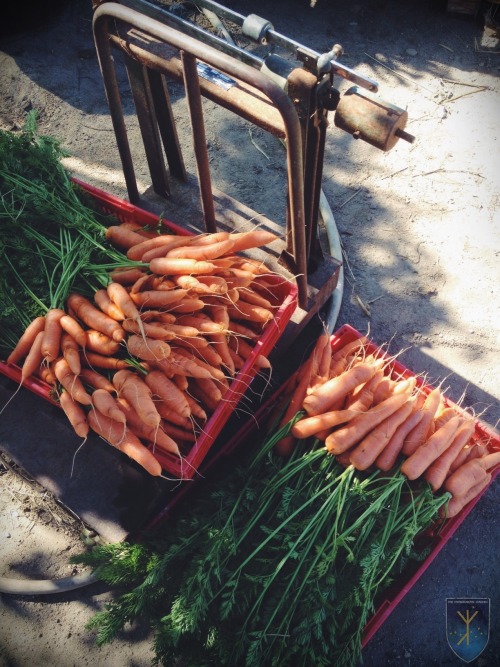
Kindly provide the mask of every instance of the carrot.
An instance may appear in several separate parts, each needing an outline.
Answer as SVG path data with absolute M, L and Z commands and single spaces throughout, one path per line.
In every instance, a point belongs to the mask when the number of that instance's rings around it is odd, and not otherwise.
M 172 314 L 165 312 L 161 310 L 147 309 L 149 310 L 142 310 L 140 314 L 143 322 L 166 323 L 174 323 L 176 320 L 176 316 Z
M 378 405 L 372 407 L 365 412 L 360 414 L 351 420 L 344 426 L 330 434 L 325 441 L 325 446 L 330 453 L 336 455 L 342 453 L 359 442 L 374 428 L 392 414 L 404 404 L 408 397 L 408 393 L 402 391 L 398 394 L 394 394 Z
M 133 285 L 141 276 L 145 275 L 143 270 L 136 268 L 119 268 L 114 270 L 110 273 L 110 277 L 113 282 L 117 282 L 125 286 Z
M 470 440 L 475 430 L 475 421 L 471 418 L 463 421 L 458 428 L 452 441 L 449 446 L 427 469 L 424 474 L 424 477 L 431 486 L 433 492 L 436 492 L 443 484 L 449 472 L 452 463 L 457 455 Z
M 98 412 L 124 425 L 126 424 L 126 417 L 114 395 L 110 392 L 104 389 L 97 389 L 92 392 L 91 398 L 93 406 Z
M 204 377 L 208 378 L 212 377 L 212 373 L 208 370 L 202 367 L 192 359 L 187 358 L 177 353 L 172 351 L 170 357 L 154 363 L 156 366 L 165 372 L 168 377 L 171 377 L 175 375 L 182 375 L 188 377 Z
M 196 436 L 194 432 L 188 428 L 183 428 L 176 424 L 172 423 L 167 420 L 163 419 L 162 421 L 161 428 L 162 432 L 171 438 L 177 443 L 181 442 L 192 443 L 196 441 Z M 161 449 L 161 444 L 157 443 L 160 447 Z
M 302 406 L 309 416 L 314 416 L 327 411 L 340 399 L 345 398 L 350 391 L 371 379 L 378 369 L 378 365 L 374 363 L 359 362 L 341 374 L 316 387 L 305 399 Z
M 453 496 L 450 500 L 447 505 L 442 507 L 439 512 L 441 517 L 447 519 L 451 518 L 457 515 L 467 504 L 480 495 L 481 492 L 488 486 L 492 478 L 492 473 L 486 473 L 482 479 L 472 486 L 468 488 L 464 494 L 460 496 Z
M 231 319 L 240 320 L 248 320 L 252 322 L 256 322 L 261 324 L 265 324 L 274 318 L 272 311 L 267 308 L 247 303 L 247 302 L 238 301 L 237 305 L 230 305 L 228 308 L 228 314 Z
M 229 327 L 230 325 L 230 331 L 234 334 L 246 338 L 255 342 L 259 341 L 260 334 L 244 324 L 240 322 L 235 322 L 231 321 Z
M 145 290 L 141 292 L 131 293 L 131 298 L 137 307 L 157 308 L 166 308 L 170 309 L 172 305 L 186 298 L 188 291 L 179 287 L 168 291 L 164 290 Z
M 62 357 L 53 362 L 53 369 L 57 379 L 59 382 L 68 392 L 74 400 L 83 405 L 91 405 L 92 403 L 91 397 L 87 392 L 80 378 L 72 372 L 66 360 Z
M 51 368 L 47 366 L 40 366 L 34 373 L 35 376 L 40 378 L 44 382 L 49 385 L 55 386 L 57 382 L 57 379 Z
M 79 437 L 86 438 L 89 432 L 89 427 L 86 414 L 82 408 L 71 396 L 67 391 L 62 391 L 59 396 L 59 403 L 75 432 Z
M 305 439 L 317 434 L 326 429 L 333 429 L 333 427 L 346 423 L 361 413 L 360 410 L 344 409 L 342 410 L 334 410 L 314 416 L 301 418 L 294 424 L 291 430 L 292 435 L 299 439 Z
M 145 258 L 145 254 L 149 252 L 160 252 L 160 255 L 155 256 L 165 256 L 167 251 L 180 245 L 185 245 L 189 244 L 192 237 L 188 236 L 175 235 L 171 234 L 163 234 L 148 240 L 142 239 L 136 244 L 127 250 L 127 258 L 136 261 L 150 261 Z
M 374 397 L 376 389 L 379 383 L 384 376 L 384 372 L 381 368 L 377 370 L 369 381 L 357 387 L 347 398 L 345 402 L 344 409 L 347 409 L 355 411 L 364 411 L 370 408 L 374 403 Z
M 230 237 L 230 233 L 226 231 L 221 231 L 210 233 L 202 233 L 195 235 L 191 237 L 191 244 L 196 246 L 200 246 L 211 245 L 214 243 L 226 240 Z
M 119 322 L 123 321 L 125 318 L 123 311 L 110 299 L 107 289 L 103 289 L 97 290 L 94 294 L 94 301 L 100 310 L 113 319 Z
M 198 261 L 194 259 L 186 258 L 177 258 L 161 257 L 150 260 L 149 265 L 150 271 L 155 274 L 166 275 L 203 274 L 209 274 L 215 271 L 215 265 L 207 261 Z
M 413 411 L 404 422 L 400 424 L 381 453 L 377 458 L 375 464 L 380 470 L 387 471 L 391 469 L 395 463 L 402 449 L 404 440 L 406 436 L 416 425 L 422 417 L 422 413 L 421 408 L 425 399 L 423 393 L 418 393 L 415 398 Z
M 129 369 L 130 365 L 126 360 L 111 356 L 107 356 L 92 352 L 86 352 L 81 356 L 82 364 L 83 365 L 88 368 L 99 368 L 105 370 L 114 370 Z
M 149 338 L 166 341 L 172 341 L 175 337 L 175 333 L 167 329 L 162 323 L 152 322 L 146 322 L 142 321 L 141 325 L 134 320 L 127 319 L 123 321 L 122 325 L 125 331 L 139 336 L 145 336 Z
M 135 320 L 140 322 L 140 315 L 138 310 L 129 293 L 125 287 L 119 283 L 113 282 L 109 282 L 106 288 L 107 293 L 110 299 L 124 315 L 127 318 Z
M 45 324 L 45 319 L 42 315 L 33 319 L 26 328 L 12 351 L 7 358 L 7 363 L 12 364 L 16 364 L 27 355 L 34 342 L 37 335 L 44 330 Z
M 88 416 L 89 425 L 92 429 L 105 440 L 135 461 L 149 473 L 153 476 L 160 476 L 162 472 L 161 465 L 150 451 L 143 444 L 135 434 L 128 428 L 123 429 L 122 425 L 91 409 Z
M 63 356 L 66 360 L 72 372 L 76 375 L 80 375 L 81 369 L 80 348 L 76 341 L 68 334 L 64 332 L 61 337 L 61 351 Z
M 427 469 L 446 449 L 452 441 L 461 422 L 461 417 L 457 414 L 439 428 L 404 461 L 401 467 L 401 472 L 410 479 L 413 480 L 421 476 Z
M 413 399 L 408 399 L 405 403 L 389 416 L 370 431 L 354 449 L 350 457 L 351 464 L 358 470 L 365 470 L 374 464 L 377 458 L 382 452 L 399 425 L 404 422 L 410 414 L 413 408 Z
M 245 359 L 241 356 L 233 349 L 229 346 L 228 352 L 231 358 L 234 369 L 234 372 L 238 372 L 242 369 L 245 364 Z
M 112 380 L 119 396 L 123 397 L 134 408 L 145 424 L 154 427 L 158 427 L 161 420 L 151 395 L 151 391 L 144 381 L 134 372 L 129 370 L 120 370 L 115 373 Z
M 227 328 L 221 324 L 216 322 L 204 313 L 199 312 L 194 314 L 182 314 L 177 317 L 177 323 L 187 326 L 190 326 L 198 330 L 198 332 L 203 334 L 220 333 L 227 331 Z
M 196 378 L 194 381 L 199 389 L 198 395 L 201 399 L 202 403 L 211 411 L 214 412 L 219 406 L 223 396 L 221 392 L 213 380 L 209 378 Z
M 41 347 L 44 336 L 44 332 L 42 329 L 35 337 L 34 341 L 31 348 L 25 358 L 21 370 L 21 385 L 38 370 L 43 360 L 43 356 Z
M 211 334 L 210 339 L 215 348 L 216 351 L 222 360 L 223 365 L 231 376 L 234 376 L 236 369 L 234 358 L 229 347 L 227 338 L 224 334 L 221 333 L 217 334 Z
M 175 302 L 168 308 L 169 312 L 182 314 L 191 313 L 203 310 L 205 306 L 205 302 L 198 298 L 190 297 L 192 298 L 186 298 L 180 301 Z
M 181 416 L 176 410 L 169 407 L 168 404 L 162 401 L 155 401 L 156 408 L 162 419 L 185 430 L 192 430 L 192 425 L 191 418 Z
M 285 426 L 301 409 L 311 377 L 313 360 L 311 354 L 300 369 L 300 374 L 297 374 L 297 381 L 290 398 L 288 405 L 279 422 L 279 427 Z M 290 433 L 278 441 L 274 447 L 275 452 L 280 456 L 287 459 L 292 453 L 297 440 L 294 435 Z
M 120 399 L 119 403 L 126 416 L 128 428 L 141 439 L 145 440 L 162 449 L 180 457 L 180 454 L 177 443 L 168 435 L 165 432 L 162 427 L 162 421 L 159 422 L 158 426 L 152 426 L 145 423 L 134 407 L 126 400 Z
M 63 331 L 71 336 L 76 342 L 80 348 L 84 348 L 86 343 L 86 334 L 84 329 L 76 319 L 68 314 L 66 314 L 61 317 L 60 322 L 61 327 Z
M 207 422 L 208 416 L 206 412 L 200 404 L 188 393 L 186 393 L 186 398 L 188 402 L 191 411 L 191 415 L 199 422 Z
M 111 225 L 106 229 L 105 234 L 106 239 L 116 247 L 122 250 L 126 250 L 131 247 L 142 242 L 144 239 L 141 235 L 125 226 L 120 224 L 121 225 Z
M 244 232 L 235 232 L 230 235 L 233 243 L 232 250 L 235 253 L 250 249 L 267 245 L 279 239 L 277 235 L 269 231 L 262 229 L 254 229 Z
M 90 328 L 101 332 L 118 342 L 124 341 L 125 333 L 120 324 L 95 307 L 88 299 L 80 295 L 74 293 L 68 296 L 67 303 L 68 307 L 75 312 L 78 319 Z
M 168 258 L 184 258 L 193 259 L 197 261 L 209 261 L 222 256 L 230 251 L 234 244 L 233 240 L 229 238 L 214 242 L 200 245 L 189 245 L 181 246 L 168 250 L 165 256 Z
M 133 356 L 146 361 L 160 361 L 169 357 L 171 353 L 171 346 L 163 340 L 146 337 L 142 337 L 133 333 L 127 340 L 127 348 L 129 353 Z
M 86 335 L 86 343 L 84 349 L 104 356 L 114 356 L 121 348 L 120 343 L 100 331 L 93 329 L 87 329 L 85 333 Z
M 187 362 L 191 362 L 200 368 L 205 370 L 209 373 L 211 378 L 218 380 L 225 380 L 225 374 L 220 368 L 212 366 L 193 354 L 194 353 L 182 348 L 175 347 L 173 350 L 173 357 L 182 359 L 183 357 Z M 196 375 L 192 377 L 207 377 L 208 376 Z
M 62 330 L 60 322 L 61 317 L 65 315 L 65 313 L 62 309 L 56 308 L 52 308 L 46 313 L 45 318 L 44 335 L 42 341 L 41 351 L 44 358 L 49 363 L 55 360 L 60 355 L 60 343 L 62 334 Z
M 191 412 L 188 402 L 184 393 L 178 389 L 174 382 L 170 379 L 160 370 L 153 370 L 145 374 L 144 381 L 152 393 L 153 397 L 159 397 L 162 403 L 185 419 L 189 417 Z
M 221 357 L 211 343 L 208 343 L 207 346 L 201 347 L 195 347 L 192 351 L 194 356 L 198 357 L 202 361 L 211 366 L 215 368 L 220 368 L 222 371 L 223 362 Z
M 429 392 L 422 407 L 422 418 L 414 428 L 405 438 L 402 449 L 403 454 L 408 457 L 424 442 L 430 433 L 434 417 L 437 411 L 441 401 L 441 392 L 438 386 Z
M 238 289 L 239 297 L 241 301 L 262 307 L 272 311 L 274 306 L 271 301 L 254 290 L 249 287 Z
M 216 275 L 212 275 L 206 276 L 200 275 L 196 277 L 191 275 L 180 275 L 175 277 L 175 283 L 180 287 L 187 289 L 192 293 L 206 295 L 218 294 L 221 295 L 228 293 L 228 285 L 226 281 L 223 277 Z
M 87 368 L 82 368 L 80 375 L 80 379 L 94 389 L 104 389 L 111 393 L 115 391 L 114 385 L 106 377 L 95 371 L 91 369 Z
M 444 488 L 455 497 L 460 497 L 465 495 L 470 489 L 483 480 L 489 472 L 488 466 L 485 462 L 486 456 L 479 458 L 475 458 L 465 463 L 446 479 L 444 484 Z
M 392 395 L 394 387 L 397 382 L 388 376 L 384 376 L 377 385 L 373 397 L 373 404 L 375 405 L 383 401 L 387 398 Z

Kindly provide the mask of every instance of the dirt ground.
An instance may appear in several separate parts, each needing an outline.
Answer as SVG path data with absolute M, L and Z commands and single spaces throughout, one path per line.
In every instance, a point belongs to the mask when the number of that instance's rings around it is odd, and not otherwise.
M 500 229 L 499 129 L 500 51 L 495 24 L 495 5 L 485 1 L 474 16 L 447 11 L 446 3 L 430 0 L 350 2 L 319 0 L 312 9 L 305 0 L 278 3 L 231 1 L 225 4 L 243 14 L 255 13 L 270 19 L 276 30 L 322 53 L 339 41 L 344 48 L 343 63 L 378 81 L 380 96 L 409 112 L 407 130 L 417 138 L 413 145 L 401 141 L 386 154 L 339 131 L 331 120 L 325 153 L 323 187 L 342 240 L 345 284 L 337 325 L 348 323 L 394 351 L 403 350 L 400 360 L 416 373 L 427 373 L 433 384 L 443 381 L 449 397 L 480 412 L 491 427 L 500 421 L 499 327 Z M 90 0 L 66 2 L 41 24 L 0 36 L 0 128 L 19 130 L 29 109 L 38 109 L 40 132 L 58 137 L 71 154 L 66 163 L 76 177 L 126 199 L 127 194 L 92 38 Z M 365 666 L 458 666 L 462 661 L 451 651 L 446 638 L 446 597 L 491 599 L 490 643 L 473 664 L 488 667 L 500 664 L 499 481 L 494 483 L 363 651 Z M 109 647 L 98 649 L 84 624 L 112 595 L 98 583 L 78 591 L 50 596 L 2 594 L 0 612 L 0 667 L 35 665 L 110 665 L 136 667 L 150 664 L 152 653 L 147 629 L 131 628 Z M 0 577 L 58 578 L 75 572 L 67 559 L 94 537 L 91 524 L 53 498 L 54 485 L 37 485 L 28 467 L 21 471 L 9 455 L 8 424 L 0 417 L 0 447 L 5 453 L 0 465 Z M 272 219 L 283 214 L 283 152 L 276 139 L 229 117 L 212 103 L 206 103 L 206 129 L 215 186 Z M 146 192 L 151 182 L 124 73 L 120 73 L 120 84 L 140 190 Z M 170 89 L 182 138 L 190 131 L 178 86 Z M 20 442 L 33 427 L 28 418 L 19 428 Z M 184 154 L 189 173 L 196 172 L 189 150 Z M 338 80 L 342 93 L 350 84 Z M 11 390 L 3 384 L 3 397 Z

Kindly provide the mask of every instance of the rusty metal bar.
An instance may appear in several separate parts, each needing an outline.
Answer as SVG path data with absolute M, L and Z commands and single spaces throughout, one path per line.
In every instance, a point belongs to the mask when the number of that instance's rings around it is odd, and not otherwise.
M 125 62 L 136 110 L 154 191 L 162 197 L 170 197 L 170 188 L 161 146 L 157 120 L 146 68 L 135 60 L 126 54 Z
M 187 180 L 187 176 L 172 110 L 168 88 L 166 84 L 164 75 L 150 68 L 146 68 L 149 81 L 152 99 L 158 123 L 160 134 L 170 170 L 171 175 L 182 180 Z
M 198 76 L 196 58 L 181 50 L 181 59 L 183 67 L 184 82 L 188 107 L 190 115 L 193 138 L 194 150 L 197 166 L 203 214 L 206 230 L 211 233 L 216 231 L 216 222 L 208 154 L 200 88 L 198 82 Z
M 307 261 L 305 229 L 303 172 L 303 163 L 300 122 L 292 102 L 284 91 L 264 74 L 194 39 L 137 12 L 116 3 L 106 2 L 95 9 L 93 20 L 93 27 L 97 53 L 106 88 L 114 94 L 108 96 L 108 100 L 113 107 L 112 116 L 115 128 L 124 127 L 123 116 L 109 43 L 109 25 L 111 21 L 123 21 L 182 51 L 210 64 L 230 76 L 240 80 L 263 92 L 271 101 L 281 114 L 284 123 L 287 151 L 287 174 L 290 203 L 290 229 L 286 232 L 291 234 L 295 272 L 297 281 L 299 306 L 304 309 L 307 305 Z M 119 149 L 124 169 L 128 169 L 127 186 L 133 171 L 126 132 L 118 132 L 117 139 L 121 145 Z M 137 186 L 135 182 L 133 191 L 137 197 Z

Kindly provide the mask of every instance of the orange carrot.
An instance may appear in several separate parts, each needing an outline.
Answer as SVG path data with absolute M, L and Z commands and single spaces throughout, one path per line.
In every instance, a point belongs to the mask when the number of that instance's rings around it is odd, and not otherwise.
M 186 289 L 179 288 L 168 290 L 145 290 L 141 292 L 131 293 L 131 298 L 137 307 L 156 308 L 165 308 L 169 309 L 176 303 L 186 298 L 188 293 Z
M 67 303 L 69 308 L 74 311 L 78 319 L 90 328 L 101 332 L 118 342 L 124 341 L 125 333 L 120 324 L 95 307 L 90 301 L 81 295 L 73 293 L 68 298 Z
M 178 456 L 180 456 L 178 445 L 163 429 L 161 419 L 158 426 L 147 425 L 143 420 L 135 408 L 126 400 L 120 399 L 119 403 L 126 416 L 127 424 L 131 431 L 137 435 L 140 439 L 145 440 L 162 449 Z
M 342 410 L 333 410 L 316 416 L 300 418 L 294 425 L 291 430 L 292 435 L 299 439 L 305 439 L 317 434 L 326 429 L 331 429 L 336 426 L 346 423 L 358 415 L 360 410 L 344 409 Z
M 178 316 L 177 321 L 180 324 L 193 327 L 199 332 L 203 334 L 218 333 L 222 333 L 228 330 L 221 324 L 216 322 L 204 313 L 197 313 L 193 314 L 182 314 Z
M 44 336 L 44 332 L 42 329 L 35 337 L 34 341 L 31 348 L 25 358 L 21 370 L 21 384 L 34 374 L 40 366 L 43 360 L 42 348 L 42 343 Z
M 125 286 L 133 285 L 141 276 L 145 275 L 141 269 L 137 268 L 129 268 L 125 269 L 119 268 L 120 269 L 115 269 L 110 273 L 110 277 L 113 282 L 117 282 Z
M 191 245 L 181 246 L 169 250 L 164 257 L 171 258 L 186 258 L 198 261 L 210 261 L 226 254 L 231 250 L 234 244 L 233 239 L 225 239 L 220 241 L 209 244 L 199 245 Z
M 160 361 L 169 357 L 171 353 L 171 346 L 163 340 L 145 337 L 133 334 L 128 337 L 127 344 L 128 353 L 133 356 L 146 361 Z
M 371 430 L 354 449 L 351 454 L 350 459 L 351 464 L 358 470 L 366 470 L 374 464 L 377 458 L 383 451 L 398 427 L 402 423 L 407 419 L 413 408 L 413 399 L 408 399 L 402 406 Z
M 119 283 L 114 282 L 110 282 L 106 288 L 107 293 L 110 299 L 124 315 L 127 318 L 135 320 L 140 322 L 140 314 L 135 304 L 126 288 Z
M 401 472 L 412 480 L 416 479 L 422 475 L 427 469 L 446 449 L 452 441 L 461 422 L 461 417 L 457 414 L 439 428 L 422 443 L 403 463 L 401 467 Z
M 85 333 L 86 335 L 86 339 L 85 350 L 105 356 L 111 356 L 116 355 L 121 348 L 120 343 L 100 331 L 93 329 L 87 329 Z
M 273 307 L 274 307 L 271 301 L 254 290 L 249 287 L 238 289 L 239 296 L 239 300 L 255 305 L 265 308 L 272 311 Z
M 123 397 L 133 407 L 144 422 L 148 425 L 154 427 L 158 427 L 161 420 L 151 395 L 151 391 L 144 381 L 134 372 L 129 370 L 120 370 L 115 373 L 112 381 L 119 395 Z
M 91 396 L 94 408 L 100 413 L 124 425 L 126 424 L 126 417 L 114 395 L 110 392 L 104 389 L 95 389 Z
M 45 324 L 41 350 L 44 358 L 49 363 L 55 360 L 60 355 L 60 343 L 62 334 L 62 330 L 60 322 L 61 318 L 65 313 L 62 309 L 56 308 L 52 308 L 45 314 Z
M 86 414 L 82 408 L 71 396 L 67 391 L 62 391 L 59 396 L 59 403 L 75 432 L 79 437 L 86 438 L 89 432 L 89 427 Z
M 68 314 L 66 314 L 61 317 L 60 322 L 63 331 L 71 336 L 76 342 L 80 348 L 84 348 L 86 344 L 86 335 L 85 330 L 75 318 Z
M 199 298 L 192 297 L 190 298 L 186 298 L 180 301 L 174 303 L 168 307 L 169 312 L 182 314 L 191 313 L 203 310 L 205 303 Z
M 106 377 L 95 371 L 91 369 L 87 368 L 82 368 L 80 375 L 80 379 L 94 389 L 104 389 L 111 393 L 115 391 L 114 385 Z
M 200 358 L 198 357 L 192 352 L 183 348 L 175 347 L 173 349 L 173 357 L 177 359 L 184 358 L 187 362 L 191 363 L 191 362 L 200 368 L 205 370 L 209 373 L 211 378 L 218 380 L 225 380 L 225 374 L 219 367 L 215 367 L 205 362 Z M 192 377 L 207 377 L 208 376 L 196 375 Z
M 175 337 L 175 333 L 166 329 L 162 322 L 148 322 L 142 321 L 141 325 L 134 320 L 127 319 L 122 322 L 123 329 L 128 333 L 132 333 L 136 335 L 143 336 L 154 339 L 166 341 L 172 341 Z
M 465 419 L 458 429 L 450 445 L 427 469 L 424 474 L 424 477 L 431 487 L 435 493 L 443 484 L 449 472 L 452 463 L 457 455 L 470 440 L 475 430 L 475 423 L 473 418 Z
M 107 290 L 105 288 L 98 290 L 94 293 L 94 301 L 100 310 L 113 319 L 119 322 L 123 321 L 125 319 L 125 315 L 118 305 L 111 300 Z
M 45 319 L 42 315 L 32 320 L 19 339 L 16 345 L 7 358 L 7 363 L 16 364 L 27 355 L 32 346 L 37 335 L 44 330 L 45 324 Z
M 145 374 L 144 381 L 152 393 L 153 398 L 158 397 L 161 403 L 165 404 L 169 409 L 173 410 L 183 418 L 189 418 L 191 411 L 185 395 L 161 370 L 153 370 Z
M 196 436 L 194 432 L 188 428 L 183 428 L 180 426 L 168 421 L 168 420 L 163 419 L 160 427 L 162 432 L 168 436 L 177 443 L 182 442 L 188 443 L 192 443 L 196 441 Z M 162 447 L 161 443 L 156 443 L 161 449 Z
M 136 232 L 123 225 L 111 225 L 106 229 L 105 236 L 110 243 L 121 250 L 126 250 L 131 247 L 144 241 L 144 238 Z
M 230 237 L 233 242 L 232 251 L 235 253 L 250 249 L 267 245 L 279 239 L 279 237 L 274 233 L 264 229 L 254 229 L 244 232 L 237 232 L 231 233 Z
M 88 368 L 97 368 L 105 370 L 114 370 L 129 369 L 130 365 L 126 360 L 115 357 L 102 355 L 97 353 L 90 352 L 86 352 L 81 355 L 82 365 Z
M 265 308 L 242 301 L 238 301 L 236 305 L 231 305 L 227 308 L 230 319 L 239 320 L 246 320 L 262 324 L 266 324 L 274 318 L 272 311 L 267 308 Z
M 461 496 L 470 488 L 481 481 L 487 473 L 496 466 L 500 464 L 500 450 L 487 455 L 467 461 L 451 475 L 447 479 L 444 484 L 444 489 L 456 497 Z
M 479 496 L 484 489 L 488 486 L 492 478 L 492 473 L 486 473 L 484 477 L 474 485 L 468 488 L 462 496 L 453 496 L 450 500 L 447 505 L 440 508 L 440 517 L 448 519 L 454 517 L 469 503 L 474 499 Z
M 91 405 L 92 403 L 91 397 L 87 392 L 80 378 L 72 372 L 66 360 L 62 357 L 53 362 L 53 369 L 57 379 L 60 383 L 68 392 L 74 400 L 83 405 Z
M 429 392 L 422 407 L 422 418 L 410 433 L 405 438 L 402 449 L 403 454 L 408 457 L 424 442 L 430 433 L 434 417 L 437 411 L 441 401 L 441 392 L 438 386 Z
M 151 452 L 145 447 L 138 437 L 131 432 L 128 428 L 123 429 L 122 425 L 91 409 L 88 416 L 89 425 L 95 432 L 108 442 L 142 466 L 147 472 L 153 476 L 160 476 L 162 472 L 161 465 Z
M 66 360 L 71 370 L 75 375 L 79 375 L 81 371 L 80 349 L 76 341 L 68 334 L 64 332 L 61 337 L 61 351 L 63 356 Z
M 375 464 L 380 470 L 387 471 L 392 468 L 401 452 L 403 446 L 403 442 L 406 436 L 416 425 L 422 417 L 422 413 L 421 408 L 426 397 L 419 392 L 414 399 L 413 411 L 403 423 L 399 425 L 382 452 L 377 458 Z
M 185 245 L 189 244 L 192 237 L 179 235 L 167 234 L 162 234 L 148 240 L 142 239 L 136 244 L 127 250 L 127 258 L 136 261 L 150 261 L 145 258 L 146 253 L 153 252 L 151 253 L 161 252 L 156 257 L 164 256 L 169 249 L 174 248 L 181 245 Z
M 402 391 L 398 394 L 394 394 L 378 405 L 371 407 L 368 411 L 361 413 L 346 424 L 330 434 L 325 441 L 325 446 L 330 453 L 336 455 L 342 453 L 359 442 L 374 428 L 401 407 L 406 401 L 409 395 Z
M 207 261 L 199 261 L 187 258 L 177 258 L 161 257 L 150 260 L 149 265 L 150 271 L 155 274 L 164 275 L 203 274 L 209 274 L 215 271 L 215 265 Z
M 332 378 L 323 384 L 316 386 L 312 392 L 305 398 L 302 406 L 309 416 L 315 416 L 330 410 L 333 405 L 340 399 L 345 398 L 349 392 L 360 385 L 370 380 L 377 371 L 379 366 L 375 363 L 359 362 L 340 375 Z

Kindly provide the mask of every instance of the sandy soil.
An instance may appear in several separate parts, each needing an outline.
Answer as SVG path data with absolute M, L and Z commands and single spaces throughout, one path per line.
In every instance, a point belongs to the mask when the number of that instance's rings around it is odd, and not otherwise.
M 417 137 L 413 145 L 401 142 L 385 154 L 337 130 L 331 122 L 325 154 L 323 188 L 332 209 L 343 246 L 345 289 L 337 325 L 348 323 L 401 354 L 401 361 L 416 373 L 427 373 L 433 384 L 444 379 L 449 397 L 477 410 L 492 427 L 500 420 L 499 335 L 500 224 L 499 151 L 499 47 L 495 31 L 484 29 L 484 15 L 494 7 L 485 1 L 475 17 L 446 12 L 446 2 L 409 0 L 404 3 L 318 1 L 314 10 L 303 0 L 285 3 L 229 2 L 225 4 L 244 14 L 253 12 L 270 19 L 278 31 L 323 53 L 338 41 L 345 48 L 344 63 L 379 81 L 380 96 L 409 112 L 408 131 Z M 27 110 L 39 109 L 41 132 L 59 137 L 72 156 L 67 163 L 75 176 L 125 199 L 127 195 L 92 39 L 90 0 L 67 3 L 39 28 L 3 36 L 0 42 L 0 127 L 10 130 L 20 129 Z M 499 487 L 496 481 L 369 644 L 364 654 L 365 665 L 452 666 L 461 663 L 446 644 L 445 611 L 446 597 L 488 597 L 491 601 L 491 631 L 489 644 L 476 663 L 485 667 L 500 663 L 500 574 L 497 555 Z M 111 646 L 98 650 L 84 624 L 111 596 L 98 584 L 80 591 L 48 597 L 3 595 L 0 611 L 1 667 L 32 665 L 147 665 L 152 657 L 147 630 L 133 627 Z M 67 556 L 86 547 L 87 527 L 6 457 L 0 468 L 0 576 L 48 578 L 71 574 Z M 206 105 L 206 129 L 215 186 L 272 218 L 283 214 L 283 166 L 279 143 L 263 132 L 233 120 L 210 103 Z M 124 108 L 141 191 L 146 191 L 150 183 L 130 93 L 124 92 Z M 171 87 L 182 137 L 189 132 L 178 89 Z M 188 170 L 194 174 L 194 164 L 188 150 L 185 155 Z M 120 86 L 126 92 L 125 75 L 121 73 Z M 341 93 L 347 89 L 347 82 L 338 82 Z

